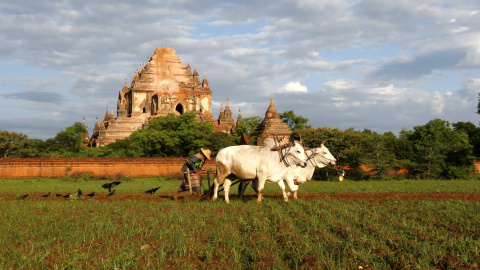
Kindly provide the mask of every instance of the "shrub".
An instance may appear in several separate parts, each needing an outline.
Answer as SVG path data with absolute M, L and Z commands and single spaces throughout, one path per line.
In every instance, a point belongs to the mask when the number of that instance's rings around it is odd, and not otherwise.
M 470 175 L 472 170 L 468 167 L 448 166 L 447 167 L 444 172 L 445 174 L 446 179 L 466 179 Z

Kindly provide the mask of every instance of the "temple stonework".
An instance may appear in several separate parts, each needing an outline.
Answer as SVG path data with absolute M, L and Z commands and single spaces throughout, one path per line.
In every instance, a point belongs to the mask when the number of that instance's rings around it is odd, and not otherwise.
M 97 118 L 93 134 L 90 140 L 90 146 L 102 146 L 127 137 L 136 130 L 146 128 L 150 120 L 156 117 L 172 114 L 181 115 L 188 112 L 194 112 L 198 121 L 208 121 L 213 123 L 215 131 L 225 132 L 230 134 L 237 122 L 234 118 L 227 101 L 225 111 L 222 106 L 218 120 L 213 118 L 211 108 L 211 102 L 212 92 L 205 76 L 201 82 L 196 68 L 192 73 L 189 63 L 186 67 L 180 60 L 173 48 L 160 47 L 156 49 L 149 61 L 138 69 L 133 78 L 129 87 L 126 81 L 123 88 L 119 93 L 117 103 L 117 117 L 114 116 L 112 107 L 109 113 L 108 106 L 105 115 L 99 123 Z M 237 119 L 241 120 L 240 113 Z
M 263 146 L 263 141 L 267 138 L 272 138 L 278 142 L 278 143 L 283 142 L 287 142 L 290 140 L 290 136 L 292 132 L 287 124 L 281 120 L 273 103 L 273 99 L 271 99 L 270 104 L 265 114 L 265 117 L 259 125 L 257 126 L 254 134 L 257 135 L 257 145 Z

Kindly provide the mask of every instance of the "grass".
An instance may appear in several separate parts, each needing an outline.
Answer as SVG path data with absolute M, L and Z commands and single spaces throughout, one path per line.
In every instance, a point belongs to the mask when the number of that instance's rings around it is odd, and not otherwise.
M 434 269 L 477 268 L 480 264 L 480 200 L 450 199 L 425 199 L 403 200 L 396 197 L 353 199 L 338 197 L 327 197 L 312 199 L 301 199 L 285 204 L 283 200 L 271 197 L 259 204 L 252 200 L 232 200 L 229 206 L 221 200 L 217 202 L 193 200 L 172 201 L 144 194 L 137 199 L 113 200 L 66 200 L 30 198 L 24 201 L 2 199 L 2 194 L 30 192 L 74 192 L 80 187 L 86 191 L 101 191 L 100 185 L 108 181 L 63 181 L 59 179 L 24 179 L 20 180 L 0 180 L 0 269 L 42 269 L 46 268 L 101 269 L 359 269 L 360 265 L 364 269 Z M 311 182 L 300 187 L 302 192 L 348 193 L 353 192 L 364 193 L 387 192 L 405 193 L 422 192 L 452 192 L 479 193 L 478 181 L 421 181 L 357 182 Z M 161 186 L 161 192 L 174 192 L 180 181 L 161 181 L 155 178 L 125 180 L 117 189 L 118 193 L 141 192 L 155 186 Z M 279 192 L 277 185 L 267 185 L 267 192 Z
M 342 182 L 314 181 L 310 181 L 300 186 L 299 193 L 316 193 L 320 192 L 333 193 L 358 192 L 368 193 L 369 192 L 399 192 L 403 193 L 412 192 L 473 192 L 480 193 L 480 181 L 476 180 L 413 180 L 391 181 L 350 181 L 346 180 Z M 66 181 L 61 178 L 32 178 L 30 179 L 0 179 L 0 192 L 26 193 L 37 192 L 76 192 L 78 188 L 87 191 L 105 191 L 100 185 L 110 182 L 114 180 L 87 180 L 79 179 Z M 127 180 L 119 179 L 122 183 L 117 189 L 118 192 L 142 192 L 151 188 L 161 186 L 157 192 L 175 192 L 178 187 L 181 183 L 181 180 L 170 180 L 166 181 L 159 177 L 152 177 L 150 178 L 128 178 Z M 277 184 L 265 184 L 266 193 L 281 192 Z M 206 189 L 208 185 L 205 178 L 201 183 Z M 236 193 L 237 185 L 231 189 L 232 193 Z M 247 188 L 247 192 L 254 192 L 252 188 Z M 211 177 L 211 184 L 213 184 L 213 177 Z

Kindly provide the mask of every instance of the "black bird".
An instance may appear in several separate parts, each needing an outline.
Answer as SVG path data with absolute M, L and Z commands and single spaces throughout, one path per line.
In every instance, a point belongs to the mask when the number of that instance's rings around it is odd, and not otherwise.
M 56 194 L 56 196 L 57 198 L 62 197 L 64 196 L 60 194 Z
M 115 192 L 115 190 L 111 191 L 108 195 L 105 196 L 106 198 L 112 196 Z
M 79 189 L 78 188 L 77 195 L 78 196 L 82 196 L 82 191 Z
M 26 194 L 22 196 L 18 198 L 16 199 L 18 200 L 25 200 L 29 195 L 30 194 Z
M 70 195 L 70 193 L 69 193 L 66 195 L 61 196 L 64 197 L 66 199 L 68 199 Z
M 111 189 L 119 185 L 120 184 L 122 183 L 119 181 L 114 181 L 114 182 L 103 184 L 102 187 L 109 190 L 110 193 L 111 191 Z
M 88 197 L 92 198 L 95 194 L 95 192 L 94 192 L 87 194 Z
M 41 196 L 41 197 L 46 198 L 50 196 L 50 192 L 48 193 Z
M 149 190 L 145 191 L 145 193 L 148 193 L 152 195 L 161 187 L 156 187 L 158 188 L 153 188 Z

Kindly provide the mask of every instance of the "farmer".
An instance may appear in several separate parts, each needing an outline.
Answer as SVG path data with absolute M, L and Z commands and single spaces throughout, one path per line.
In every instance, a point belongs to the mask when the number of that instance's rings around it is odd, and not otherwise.
M 206 159 L 210 159 L 211 152 L 209 149 L 205 149 L 201 148 L 200 152 L 199 152 L 187 160 L 187 162 L 182 166 L 181 170 L 183 174 L 184 178 L 182 183 L 173 197 L 175 201 L 180 193 L 189 189 L 188 185 L 187 172 L 187 168 L 190 172 L 190 180 L 192 191 L 196 192 L 197 194 L 201 194 L 200 183 L 200 177 L 198 171 L 202 168 L 205 163 Z

